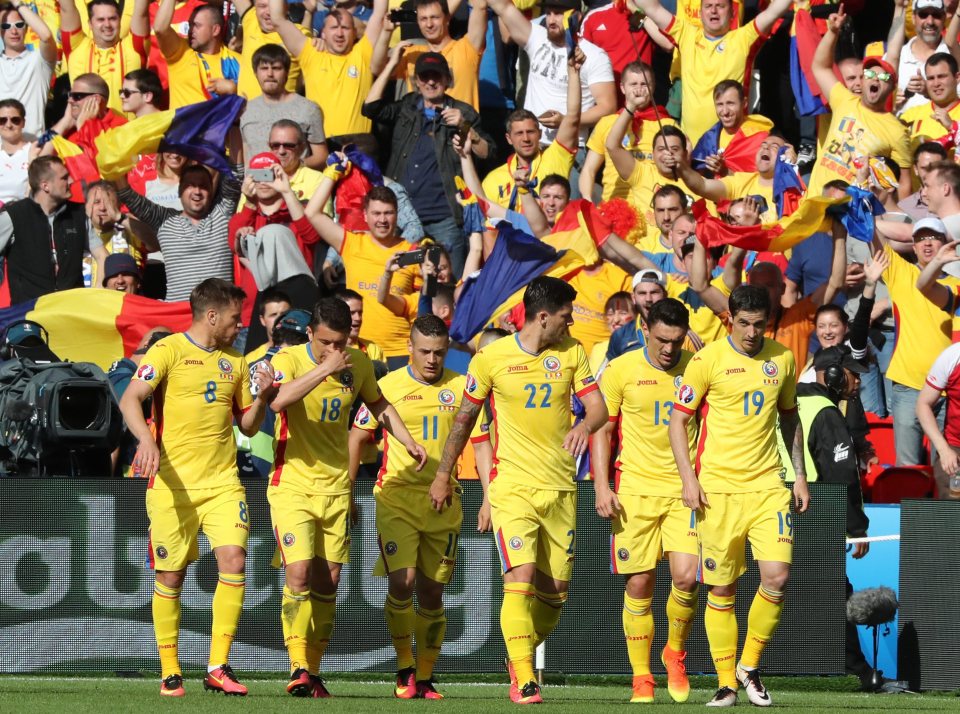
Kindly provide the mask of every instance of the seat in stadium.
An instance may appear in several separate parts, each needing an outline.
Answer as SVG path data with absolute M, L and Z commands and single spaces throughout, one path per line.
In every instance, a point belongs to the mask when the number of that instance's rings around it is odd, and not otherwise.
M 935 484 L 931 467 L 927 466 L 895 466 L 883 470 L 874 480 L 871 492 L 871 499 L 873 503 L 899 504 L 905 498 L 925 498 L 934 496 Z

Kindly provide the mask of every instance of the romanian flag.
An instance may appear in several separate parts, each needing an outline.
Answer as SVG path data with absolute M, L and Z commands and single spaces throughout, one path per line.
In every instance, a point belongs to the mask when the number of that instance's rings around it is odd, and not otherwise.
M 550 235 L 543 237 L 543 241 L 558 251 L 571 250 L 579 254 L 586 266 L 593 265 L 599 262 L 600 258 L 598 251 L 612 231 L 611 226 L 591 203 L 583 199 L 577 199 L 569 202 L 556 220 Z
M 243 109 L 246 100 L 236 95 L 227 95 L 206 101 L 137 118 L 122 126 L 100 134 L 95 141 L 97 149 L 97 163 L 104 178 L 114 180 L 130 172 L 142 154 L 151 154 L 160 151 L 176 152 L 223 173 L 231 173 L 231 168 L 224 154 L 227 133 Z
M 720 146 L 722 127 L 719 121 L 699 139 L 691 155 L 691 164 L 695 170 L 703 172 L 706 168 L 705 159 L 721 152 L 728 172 L 756 172 L 756 154 L 759 148 L 773 127 L 772 121 L 761 115 L 749 115 L 722 152 Z
M 814 19 L 807 10 L 797 10 L 791 27 L 790 48 L 790 80 L 798 111 L 801 116 L 813 116 L 827 112 L 827 98 L 823 96 L 818 84 L 813 76 L 811 68 L 815 50 L 821 39 L 821 34 Z
M 17 320 L 27 319 L 39 323 L 48 331 L 50 340 L 49 348 L 63 360 L 93 362 L 106 371 L 115 360 L 130 356 L 145 333 L 152 328 L 163 326 L 174 332 L 185 331 L 191 325 L 191 310 L 188 302 L 165 302 L 109 290 L 92 288 L 80 288 L 53 293 L 0 310 L 0 330 Z
M 696 237 L 708 248 L 724 245 L 732 245 L 749 250 L 777 252 L 783 252 L 793 247 L 814 233 L 830 230 L 832 223 L 827 211 L 829 207 L 849 202 L 849 197 L 834 199 L 821 196 L 813 196 L 802 200 L 794 213 L 778 222 L 752 226 L 732 226 L 715 217 L 710 215 L 703 200 L 694 203 L 693 212 L 697 219 Z
M 506 221 L 500 221 L 497 226 L 498 235 L 492 251 L 482 270 L 465 280 L 450 330 L 451 337 L 455 342 L 467 343 L 487 325 L 492 318 L 508 310 L 522 300 L 523 292 L 529 282 L 542 275 L 568 279 L 584 267 L 583 257 L 571 250 L 559 251 L 525 232 L 519 231 Z
M 806 189 L 795 165 L 787 161 L 785 157 L 788 147 L 784 146 L 779 149 L 774 170 L 773 185 L 773 191 L 778 217 L 782 218 L 795 212 L 802 199 Z
M 79 203 L 85 203 L 84 195 L 87 186 L 101 179 L 97 166 L 94 153 L 81 147 L 59 135 L 55 135 L 51 140 L 56 153 L 63 162 L 73 180 L 71 187 L 71 201 Z

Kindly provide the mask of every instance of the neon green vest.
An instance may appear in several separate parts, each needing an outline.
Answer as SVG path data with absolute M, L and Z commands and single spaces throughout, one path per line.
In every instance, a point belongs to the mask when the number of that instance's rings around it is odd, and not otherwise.
M 810 395 L 808 396 L 798 397 L 798 409 L 800 421 L 803 431 L 804 442 L 803 440 L 805 468 L 808 482 L 818 481 L 818 473 L 815 463 L 809 450 L 808 441 L 813 423 L 817 415 L 823 410 L 830 407 L 837 407 L 829 398 L 819 395 Z M 791 483 L 795 481 L 796 477 L 789 451 L 784 444 L 779 428 L 777 432 L 778 446 L 782 462 L 786 473 L 784 481 Z

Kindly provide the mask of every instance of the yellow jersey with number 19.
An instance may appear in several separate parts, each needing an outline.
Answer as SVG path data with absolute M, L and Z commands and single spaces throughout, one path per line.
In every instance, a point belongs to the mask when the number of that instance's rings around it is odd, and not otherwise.
M 518 335 L 493 342 L 479 351 L 470 362 L 463 396 L 476 404 L 482 404 L 489 394 L 496 434 L 493 468 L 489 480 L 500 479 L 523 486 L 558 491 L 572 491 L 576 489 L 574 481 L 575 464 L 573 456 L 563 449 L 562 443 L 572 424 L 571 395 L 582 396 L 599 388 L 590 372 L 584 348 L 573 338 L 565 337 L 558 346 L 545 349 L 537 354 L 527 352 L 520 343 Z
M 206 349 L 194 343 L 186 333 L 178 333 L 160 340 L 146 352 L 133 380 L 147 384 L 153 391 L 153 406 L 160 457 L 159 472 L 148 480 L 148 488 L 175 490 L 207 489 L 239 484 L 233 426 L 233 419 L 252 406 L 248 366 L 244 358 L 235 350 Z
M 347 444 L 351 407 L 357 399 L 371 405 L 382 397 L 376 381 L 372 363 L 362 352 L 353 348 L 346 348 L 352 368 L 330 375 L 300 400 L 280 412 L 276 421 L 274 442 L 275 452 L 274 468 L 270 475 L 270 487 L 280 487 L 308 494 L 340 495 L 350 493 Z M 276 384 L 289 383 L 314 369 L 318 363 L 311 350 L 311 343 L 280 350 L 272 359 Z
M 782 485 L 781 474 L 783 467 L 779 455 L 776 434 L 779 413 L 796 409 L 796 366 L 792 352 L 776 341 L 765 338 L 759 351 L 752 356 L 736 350 L 730 337 L 707 345 L 693 356 L 684 373 L 674 409 L 689 414 L 700 412 L 701 419 L 696 468 L 703 489 L 708 493 L 746 493 L 775 488 Z
M 653 364 L 645 348 L 626 353 L 612 360 L 602 374 L 601 389 L 607 405 L 610 421 L 617 423 L 620 440 L 620 453 L 616 462 L 615 489 L 617 493 L 648 496 L 682 497 L 681 483 L 669 442 L 668 427 L 684 371 L 693 354 L 683 349 L 678 363 L 671 369 L 665 370 Z M 687 428 L 691 457 L 695 449 L 697 430 L 696 419 L 690 419 Z
M 416 471 L 416 463 L 399 441 L 385 430 L 382 466 L 378 474 L 376 487 L 415 487 L 429 488 L 435 476 L 446 439 L 453 425 L 465 385 L 465 377 L 445 368 L 439 380 L 431 384 L 417 380 L 409 366 L 392 372 L 380 380 L 379 384 L 384 396 L 396 409 L 408 431 L 427 451 L 428 460 L 422 470 Z M 368 432 L 374 432 L 379 423 L 365 407 L 360 407 L 353 425 Z M 455 480 L 455 475 L 451 473 L 451 481 Z

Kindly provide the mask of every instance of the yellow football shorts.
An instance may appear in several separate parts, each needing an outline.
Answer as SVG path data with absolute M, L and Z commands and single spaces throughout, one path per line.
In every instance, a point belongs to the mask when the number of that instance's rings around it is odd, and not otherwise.
M 147 562 L 149 567 L 161 571 L 178 571 L 199 558 L 198 533 L 202 529 L 212 548 L 235 545 L 246 549 L 249 532 L 249 517 L 244 488 L 238 483 L 215 489 L 172 490 L 152 488 L 146 491 L 146 509 L 149 521 L 149 549 Z
M 452 505 L 444 508 L 441 514 L 433 509 L 427 488 L 391 487 L 375 489 L 376 509 L 376 526 L 380 555 L 374 567 L 373 574 L 381 577 L 398 570 L 413 568 L 434 581 L 448 583 L 452 577 L 457 555 L 457 546 L 463 518 L 461 500 L 462 488 L 456 484 L 453 491 Z
M 699 556 L 699 551 L 695 512 L 683 504 L 682 499 L 675 497 L 617 494 L 623 511 L 612 522 L 611 547 L 611 572 L 615 574 L 630 574 L 646 572 L 654 569 L 657 563 L 666 552 L 677 552 Z
M 349 515 L 351 499 L 349 494 L 308 494 L 272 486 L 267 488 L 267 495 L 271 510 L 271 520 L 278 549 L 273 561 L 275 567 L 318 557 L 333 563 L 349 563 L 350 537 L 350 519 Z
M 753 493 L 707 493 L 709 506 L 698 513 L 698 527 L 700 543 L 700 581 L 708 585 L 726 585 L 734 582 L 746 571 L 745 542 L 749 540 L 755 560 L 792 563 L 793 523 L 790 509 L 791 493 L 787 488 L 776 488 Z
M 575 545 L 576 511 L 576 491 L 554 491 L 523 486 L 497 479 L 490 485 L 489 492 L 493 530 L 503 572 L 528 563 L 535 563 L 538 570 L 557 580 L 569 581 L 572 573 Z

